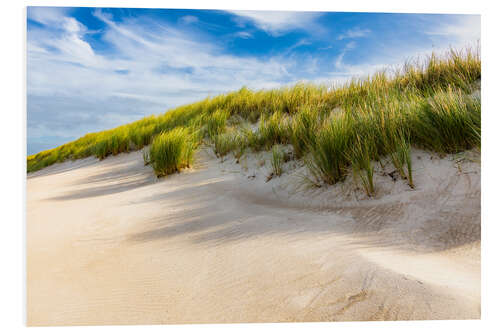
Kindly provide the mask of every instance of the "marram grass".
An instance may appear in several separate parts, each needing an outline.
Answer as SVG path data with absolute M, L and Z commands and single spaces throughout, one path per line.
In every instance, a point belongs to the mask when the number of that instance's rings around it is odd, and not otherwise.
M 467 95 L 463 91 L 450 88 L 445 90 L 439 89 L 435 93 L 423 107 L 421 111 L 415 115 L 416 118 L 412 127 L 413 134 L 421 145 L 425 148 L 444 153 L 454 153 L 473 148 L 474 147 L 480 145 L 481 135 L 481 104 L 480 99 Z
M 362 185 L 367 195 L 370 196 L 374 195 L 375 189 L 373 178 L 374 172 L 374 168 L 372 164 L 372 157 L 371 153 L 372 151 L 370 146 L 364 143 L 360 136 L 357 134 L 352 145 L 346 152 L 347 158 L 352 166 L 355 179 L 361 180 Z
M 281 149 L 279 145 L 274 145 L 272 148 L 271 164 L 272 170 L 272 175 L 275 176 L 279 177 L 282 175 L 283 171 L 284 156 L 285 154 L 283 150 Z
M 161 115 L 154 115 L 110 130 L 89 134 L 59 147 L 27 157 L 27 171 L 32 172 L 62 161 L 94 156 L 102 160 L 108 156 L 150 147 L 144 154 L 146 163 L 150 164 L 158 176 L 164 176 L 190 166 L 196 147 L 203 142 L 212 145 L 217 156 L 222 157 L 232 152 L 238 160 L 247 151 L 269 150 L 282 144 L 292 144 L 294 158 L 304 160 L 317 185 L 341 182 L 352 169 L 369 196 L 377 189 L 373 181 L 373 163 L 388 155 L 399 173 L 414 187 L 410 154 L 411 146 L 442 153 L 455 153 L 481 146 L 481 100 L 471 96 L 481 78 L 480 50 L 466 49 L 460 52 L 453 50 L 440 57 L 433 55 L 422 61 L 409 62 L 395 72 L 383 71 L 363 79 L 355 78 L 343 85 L 329 87 L 303 83 L 278 89 L 254 91 L 246 88 L 213 97 L 191 104 L 178 107 Z
M 189 167 L 192 163 L 195 144 L 191 138 L 192 135 L 188 129 L 179 127 L 172 130 L 162 133 L 155 137 L 147 154 L 147 161 L 145 157 L 145 163 L 151 164 L 156 175 L 159 177 L 165 176 L 179 171 L 184 168 Z

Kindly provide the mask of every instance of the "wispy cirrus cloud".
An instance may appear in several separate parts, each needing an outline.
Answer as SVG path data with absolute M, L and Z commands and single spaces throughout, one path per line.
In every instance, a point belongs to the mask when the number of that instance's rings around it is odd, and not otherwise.
M 28 7 L 27 66 L 28 146 L 48 148 L 49 140 L 55 146 L 89 132 L 111 128 L 153 114 L 161 113 L 173 107 L 246 86 L 255 89 L 267 89 L 306 80 L 320 83 L 342 82 L 353 76 L 364 76 L 392 64 L 399 64 L 408 57 L 433 51 L 474 40 L 480 31 L 478 19 L 459 16 L 406 16 L 394 35 L 390 28 L 402 18 L 389 16 L 371 21 L 364 17 L 353 24 L 353 15 L 345 16 L 339 13 L 268 12 L 180 11 L 170 10 L 157 15 L 145 10 L 99 9 L 80 9 L 45 7 Z M 412 28 L 405 32 L 408 18 L 412 18 Z M 414 36 L 418 37 L 410 42 L 406 39 Z M 40 148 L 29 149 L 30 154 Z
M 69 8 L 59 7 L 28 7 L 28 18 L 42 24 L 47 24 L 58 23 L 67 18 L 67 13 L 69 12 Z
M 79 136 L 91 131 L 100 130 L 138 119 L 146 115 L 163 112 L 168 108 L 201 99 L 207 96 L 238 89 L 244 85 L 254 88 L 272 88 L 298 79 L 289 73 L 296 64 L 296 60 L 270 56 L 265 59 L 227 54 L 217 44 L 162 22 L 147 20 L 146 25 L 141 19 L 133 18 L 117 21 L 110 14 L 97 9 L 92 14 L 106 25 L 101 37 L 114 51 L 108 54 L 96 52 L 85 37 L 89 29 L 74 18 L 65 16 L 64 12 L 56 11 L 46 8 L 42 15 L 41 11 L 28 12 L 29 19 L 42 23 L 44 28 L 33 27 L 29 30 L 27 47 L 28 55 L 28 136 L 37 137 L 49 134 L 64 137 Z M 68 127 L 66 122 L 57 119 L 65 119 L 72 124 Z M 69 111 L 72 116 L 70 120 L 66 115 Z M 244 39 L 251 35 L 241 35 Z
M 344 47 L 340 53 L 337 57 L 335 61 L 335 66 L 338 70 L 339 69 L 346 67 L 344 63 L 343 64 L 343 60 L 347 52 L 355 48 L 356 47 L 356 43 L 354 41 L 350 41 L 352 42 L 347 43 Z
M 372 31 L 368 29 L 352 28 L 354 29 L 350 29 L 341 34 L 337 37 L 337 40 L 350 39 L 355 38 L 359 38 L 368 36 L 371 32 Z
M 253 34 L 247 31 L 238 31 L 240 32 L 236 32 L 234 35 L 237 37 L 245 39 L 253 38 Z
M 471 41 L 478 41 L 481 36 L 481 20 L 480 15 L 460 15 L 450 22 L 446 22 L 435 24 L 432 28 L 425 30 L 425 33 L 435 40 L 438 41 L 442 39 L 445 39 L 451 42 L 457 47 L 465 46 L 471 43 Z
M 197 23 L 199 21 L 198 17 L 191 15 L 187 15 L 182 17 L 181 16 L 180 20 L 182 23 L 187 24 Z
M 299 29 L 310 29 L 318 17 L 322 15 L 322 13 L 310 12 L 297 12 L 275 11 L 228 11 L 237 16 L 237 20 L 240 25 L 243 25 L 250 22 L 259 28 L 274 36 L 278 36 L 288 31 Z

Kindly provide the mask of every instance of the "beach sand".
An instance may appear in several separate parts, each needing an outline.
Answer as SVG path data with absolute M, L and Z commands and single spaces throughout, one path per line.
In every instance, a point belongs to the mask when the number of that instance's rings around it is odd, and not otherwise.
M 269 163 L 267 154 L 252 154 L 237 163 L 230 157 L 222 163 L 207 149 L 201 149 L 193 168 L 158 180 L 149 166 L 144 166 L 141 152 L 123 154 L 100 161 L 91 158 L 57 164 L 27 176 L 27 325 L 75 325 L 321 321 L 480 319 L 480 161 L 474 161 L 474 154 L 441 157 L 418 150 L 413 151 L 415 189 L 408 188 L 404 180 L 390 178 L 391 167 L 378 168 L 375 177 L 377 192 L 374 198 L 367 198 L 349 176 L 344 184 L 313 189 L 304 179 L 305 168 L 295 162 L 286 163 L 284 176 L 268 180 Z

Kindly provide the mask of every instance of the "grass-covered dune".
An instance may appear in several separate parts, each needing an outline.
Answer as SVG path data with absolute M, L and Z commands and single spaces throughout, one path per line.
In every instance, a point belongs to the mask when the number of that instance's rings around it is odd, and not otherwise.
M 58 162 L 92 156 L 103 159 L 108 156 L 139 149 L 151 145 L 144 153 L 145 162 L 150 163 L 158 176 L 165 176 L 190 165 L 194 152 L 203 142 L 212 145 L 215 153 L 221 157 L 232 152 L 237 159 L 248 151 L 273 150 L 273 167 L 278 174 L 283 157 L 276 145 L 289 144 L 293 146 L 293 158 L 304 160 L 317 184 L 333 184 L 343 179 L 351 169 L 358 176 L 369 195 L 373 190 L 373 162 L 388 156 L 400 174 L 413 186 L 410 152 L 412 146 L 442 153 L 454 153 L 480 146 L 481 128 L 481 100 L 472 96 L 481 77 L 480 50 L 467 49 L 460 51 L 451 50 L 444 56 L 433 55 L 422 61 L 409 62 L 397 70 L 379 72 L 363 79 L 354 79 L 336 87 L 301 84 L 280 89 L 253 91 L 245 88 L 172 109 L 161 115 L 148 117 L 110 130 L 89 134 L 59 147 L 27 157 L 27 171 L 32 172 Z

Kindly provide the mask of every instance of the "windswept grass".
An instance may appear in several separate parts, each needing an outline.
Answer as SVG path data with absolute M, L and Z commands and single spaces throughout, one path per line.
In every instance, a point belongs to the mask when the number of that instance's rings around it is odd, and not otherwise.
M 375 188 L 373 178 L 374 172 L 374 168 L 371 162 L 372 156 L 372 151 L 373 151 L 369 145 L 364 143 L 362 139 L 358 134 L 356 137 L 351 148 L 347 152 L 347 158 L 352 166 L 355 179 L 360 179 L 363 187 L 365 191 L 368 196 L 372 196 L 375 192 Z
M 450 87 L 445 90 L 439 89 L 429 100 L 429 101 L 416 116 L 416 118 L 413 128 L 413 135 L 418 141 L 422 147 L 444 153 L 456 153 L 480 145 L 481 135 L 481 103 L 479 99 L 470 96 L 459 90 L 455 90 Z
M 178 171 L 191 164 L 194 150 L 203 141 L 213 146 L 214 151 L 220 159 L 232 152 L 237 160 L 248 150 L 256 151 L 273 149 L 273 170 L 277 175 L 281 165 L 277 145 L 292 144 L 294 158 L 304 159 L 316 185 L 333 184 L 343 180 L 351 170 L 361 182 L 368 195 L 373 195 L 376 188 L 373 179 L 373 162 L 387 156 L 401 175 L 414 187 L 410 154 L 412 146 L 442 153 L 456 153 L 481 145 L 481 100 L 470 96 L 481 76 L 480 50 L 467 49 L 460 52 L 453 50 L 441 57 L 433 55 L 422 61 L 412 61 L 396 71 L 383 71 L 362 79 L 355 78 L 342 85 L 329 87 L 301 83 L 291 87 L 255 91 L 245 88 L 179 107 L 160 115 L 151 116 L 110 130 L 90 134 L 56 148 L 27 157 L 28 172 L 36 171 L 54 163 L 91 156 L 101 159 L 124 152 L 134 151 L 150 145 L 149 151 L 144 151 L 145 163 L 150 163 L 159 177 Z
M 272 149 L 271 165 L 272 169 L 272 174 L 278 177 L 282 176 L 283 170 L 284 156 L 285 154 L 283 150 L 281 149 L 279 145 L 275 145 Z
M 307 164 L 316 182 L 323 182 L 331 185 L 343 180 L 348 170 L 349 162 L 345 153 L 352 143 L 354 135 L 354 124 L 353 119 L 348 113 L 342 113 L 333 117 L 317 134 L 315 142 L 310 148 L 310 154 L 307 160 Z
M 217 157 L 221 158 L 221 159 L 237 147 L 237 143 L 235 134 L 233 132 L 229 132 L 227 133 L 223 133 L 218 135 L 214 137 L 213 142 L 214 153 L 215 153 Z
M 149 162 L 152 166 L 156 175 L 159 177 L 165 176 L 179 171 L 183 168 L 189 167 L 192 162 L 195 144 L 191 138 L 192 135 L 188 129 L 179 127 L 160 134 L 154 138 L 149 151 Z
M 407 179 L 408 185 L 412 188 L 414 188 L 413 177 L 412 172 L 411 149 L 410 143 L 408 137 L 402 131 L 398 131 L 395 138 L 395 142 L 394 151 L 390 152 L 390 157 L 393 165 L 403 179 Z
M 264 114 L 261 119 L 257 135 L 252 135 L 249 142 L 254 150 L 268 150 L 272 147 L 277 144 L 284 144 L 288 142 L 289 135 L 288 134 L 288 117 L 281 112 L 274 112 L 272 115 L 268 116 Z
M 225 131 L 227 119 L 229 118 L 229 111 L 225 110 L 218 109 L 213 113 L 205 117 L 204 121 L 206 122 L 204 129 L 205 129 L 205 136 L 210 137 L 208 138 L 214 139 L 216 136 Z
M 295 155 L 300 158 L 306 154 L 309 148 L 315 144 L 316 132 L 320 128 L 321 119 L 316 111 L 310 107 L 305 107 L 300 110 L 290 123 L 290 140 L 293 146 Z
M 255 136 L 251 128 L 247 125 L 243 123 L 238 129 L 236 133 L 233 137 L 232 142 L 234 146 L 232 149 L 234 156 L 239 164 L 239 162 L 241 157 L 243 156 L 249 145 L 249 141 Z
M 407 61 L 401 72 L 396 73 L 394 84 L 401 88 L 414 87 L 428 95 L 432 95 L 436 89 L 443 89 L 450 86 L 456 89 L 461 89 L 470 94 L 470 84 L 481 77 L 481 71 L 480 50 L 478 46 L 475 50 L 469 48 L 462 51 L 451 49 L 445 57 L 439 57 L 434 54 L 422 61 Z

